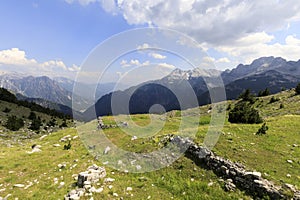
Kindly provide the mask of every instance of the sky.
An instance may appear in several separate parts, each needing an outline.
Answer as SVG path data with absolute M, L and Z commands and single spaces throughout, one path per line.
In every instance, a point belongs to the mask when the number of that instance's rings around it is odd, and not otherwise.
M 9 72 L 15 72 L 38 76 L 45 75 L 52 77 L 60 76 L 71 78 L 78 77 L 78 73 L 88 79 L 94 74 L 95 67 L 89 71 L 87 65 L 93 52 L 101 52 L 114 54 L 125 46 L 135 51 L 113 57 L 109 68 L 102 81 L 111 82 L 122 79 L 134 84 L 133 79 L 144 80 L 162 77 L 166 75 L 176 68 L 188 68 L 188 62 L 178 55 L 183 51 L 198 52 L 195 48 L 200 48 L 202 61 L 206 61 L 220 70 L 231 69 L 241 63 L 248 64 L 257 58 L 265 56 L 273 56 L 296 61 L 300 59 L 300 2 L 295 0 L 157 0 L 18 0 L 1 0 L 0 5 L 0 71 Z M 134 34 L 121 39 L 123 32 L 134 31 L 139 32 L 140 28 L 161 28 L 178 32 L 171 35 L 178 37 L 173 40 L 174 46 L 170 40 L 168 48 L 160 48 L 166 37 L 159 35 L 155 45 L 144 42 Z M 92 64 L 98 67 L 104 63 L 109 63 L 106 57 L 101 60 L 103 56 L 99 55 L 99 59 Z M 179 40 L 183 49 L 174 54 L 175 45 Z M 102 51 L 106 43 L 113 44 Z M 203 62 L 199 62 L 197 67 L 204 67 Z M 103 70 L 107 65 L 99 67 Z M 114 43 L 110 40 L 119 41 Z M 145 50 L 142 54 L 141 49 Z

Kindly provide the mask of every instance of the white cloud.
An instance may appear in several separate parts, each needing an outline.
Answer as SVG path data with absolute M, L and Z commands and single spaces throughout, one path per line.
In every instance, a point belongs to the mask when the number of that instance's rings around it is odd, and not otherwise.
M 176 67 L 174 65 L 166 63 L 159 63 L 158 66 L 161 67 L 171 69 L 175 69 Z
M 287 23 L 295 20 L 299 20 L 300 6 L 299 2 L 295 0 L 276 1 L 268 0 L 264 1 L 258 0 L 247 1 L 233 0 L 154 0 L 150 1 L 146 0 L 119 0 L 117 1 L 109 0 L 107 4 L 114 8 L 112 12 L 116 13 L 115 9 L 118 8 L 118 13 L 122 14 L 125 20 L 130 24 L 138 25 L 149 24 L 174 29 L 185 33 L 195 38 L 199 43 L 206 42 L 216 45 L 223 44 L 228 44 L 236 40 L 249 34 L 264 31 L 271 31 L 281 29 L 286 27 Z M 85 1 L 86 3 L 91 1 Z
M 75 65 L 70 66 L 72 67 L 67 67 L 63 61 L 59 60 L 52 60 L 46 61 L 41 63 L 34 59 L 27 58 L 26 53 L 26 52 L 17 48 L 11 48 L 13 49 L 4 50 L 0 51 L 0 63 L 1 67 L 6 67 L 2 70 L 9 71 L 16 71 L 32 75 L 46 75 L 51 76 L 56 75 L 58 76 L 65 75 L 67 76 L 72 74 L 74 77 L 74 73 L 78 71 L 79 67 Z
M 0 63 L 5 64 L 11 65 L 9 64 L 18 65 L 32 65 L 37 64 L 37 61 L 33 59 L 28 59 L 27 60 L 25 51 L 22 51 L 17 48 L 11 48 L 13 49 L 5 50 L 0 51 Z
M 133 65 L 139 66 L 140 64 L 139 60 L 135 59 L 131 59 L 133 60 L 130 60 L 130 64 Z
M 230 60 L 228 58 L 224 57 L 219 59 L 215 62 L 220 63 L 230 63 Z
M 158 59 L 166 59 L 166 56 L 156 53 L 149 53 L 148 55 L 153 58 Z
M 144 50 L 150 48 L 150 45 L 147 43 L 143 43 L 143 44 L 138 46 L 137 49 L 138 50 Z
M 250 63 L 255 59 L 259 57 L 265 56 L 269 56 L 282 57 L 288 60 L 299 60 L 300 44 L 300 40 L 294 36 L 290 35 L 285 38 L 285 43 L 283 44 L 277 42 L 273 44 L 268 39 L 264 40 L 259 39 L 259 37 L 251 37 L 254 38 L 252 43 L 248 42 L 244 43 L 243 41 L 246 41 L 250 38 L 242 38 L 240 44 L 238 41 L 235 45 L 229 46 L 231 45 L 219 47 L 216 49 L 221 52 L 225 53 L 236 58 L 239 62 L 244 63 Z M 257 40 L 262 40 L 259 42 L 254 42 Z

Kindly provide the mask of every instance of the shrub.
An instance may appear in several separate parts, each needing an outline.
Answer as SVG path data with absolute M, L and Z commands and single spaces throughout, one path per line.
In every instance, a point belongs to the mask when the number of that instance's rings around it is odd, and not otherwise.
M 252 107 L 250 103 L 249 102 L 241 101 L 242 102 L 238 102 L 235 106 L 229 113 L 229 117 L 228 121 L 232 123 L 245 123 L 249 124 L 260 123 L 262 122 L 262 118 L 260 116 L 258 111 Z
M 266 123 L 264 123 L 261 128 L 260 127 L 256 133 L 256 135 L 259 135 L 266 134 L 267 129 L 268 131 L 268 125 L 267 127 Z
M 31 124 L 29 128 L 30 130 L 37 131 L 41 128 L 40 127 L 42 124 L 40 117 L 36 117 L 38 118 L 33 119 Z
M 247 101 L 251 103 L 252 105 L 255 101 L 255 99 L 253 93 L 252 95 L 249 89 L 246 89 L 244 92 L 239 95 L 239 99 L 242 99 L 242 101 Z
M 31 111 L 28 117 L 28 119 L 32 120 L 36 119 L 36 114 L 35 113 Z
M 295 89 L 296 93 L 296 95 L 299 95 L 300 93 L 300 84 L 299 82 Z
M 12 110 L 6 107 L 3 111 L 4 113 L 8 113 Z
M 270 104 L 276 102 L 280 100 L 280 99 L 273 96 L 270 100 L 269 102 Z
M 16 131 L 23 127 L 24 126 L 24 122 L 21 118 L 17 118 L 17 117 L 13 115 L 14 116 L 9 116 L 5 125 L 5 127 L 12 131 Z
M 259 97 L 261 97 L 270 95 L 270 92 L 268 88 L 264 89 L 266 90 L 259 91 L 258 96 Z
M 63 127 L 67 127 L 67 124 L 65 120 L 64 120 L 60 126 L 58 127 L 62 128 Z
M 68 150 L 71 149 L 71 145 L 72 147 L 71 142 L 69 139 L 68 144 L 65 144 L 64 146 L 64 150 Z

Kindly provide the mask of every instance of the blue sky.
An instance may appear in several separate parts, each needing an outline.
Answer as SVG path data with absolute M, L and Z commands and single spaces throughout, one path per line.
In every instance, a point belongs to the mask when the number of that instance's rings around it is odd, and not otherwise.
M 12 71 L 35 75 L 40 75 L 74 77 L 89 54 L 95 47 L 112 36 L 127 30 L 145 27 L 157 27 L 166 28 L 178 31 L 196 40 L 199 44 L 199 48 L 205 50 L 206 54 L 204 60 L 211 62 L 219 69 L 233 68 L 240 63 L 250 63 L 253 59 L 263 56 L 280 56 L 288 60 L 300 60 L 300 4 L 299 0 L 274 1 L 270 0 L 264 1 L 257 0 L 249 1 L 227 0 L 220 1 L 216 0 L 156 0 L 150 1 L 140 0 L 10 0 L 1 0 L 0 5 L 0 71 Z M 183 67 L 184 63 L 170 54 L 161 57 L 161 52 L 148 52 L 147 56 L 136 53 L 119 59 L 115 67 L 104 81 L 114 81 L 124 75 L 129 68 L 123 66 L 141 67 L 143 63 L 153 63 L 170 70 L 163 70 L 162 77 L 176 67 Z M 117 45 L 111 47 L 112 51 L 125 43 L 134 43 L 134 37 L 127 41 L 122 41 Z M 144 76 L 140 75 L 143 80 L 149 78 L 149 71 Z

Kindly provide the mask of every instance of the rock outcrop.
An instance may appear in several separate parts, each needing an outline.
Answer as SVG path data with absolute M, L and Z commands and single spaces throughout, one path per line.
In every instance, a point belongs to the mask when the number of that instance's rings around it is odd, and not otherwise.
M 290 187 L 283 187 L 274 185 L 273 183 L 261 177 L 261 173 L 257 172 L 247 171 L 244 166 L 238 163 L 234 163 L 229 160 L 216 156 L 213 152 L 208 149 L 204 147 L 198 146 L 188 139 L 184 139 L 176 135 L 171 141 L 173 143 L 182 148 L 187 148 L 187 151 L 185 153 L 187 157 L 191 159 L 196 163 L 204 167 L 214 171 L 214 173 L 226 180 L 224 184 L 226 190 L 234 190 L 236 187 L 240 189 L 245 191 L 251 195 L 256 198 L 263 198 L 268 197 L 271 199 L 290 199 L 284 194 L 287 188 L 293 195 L 293 200 L 300 200 L 300 192 L 293 185 L 287 185 Z

